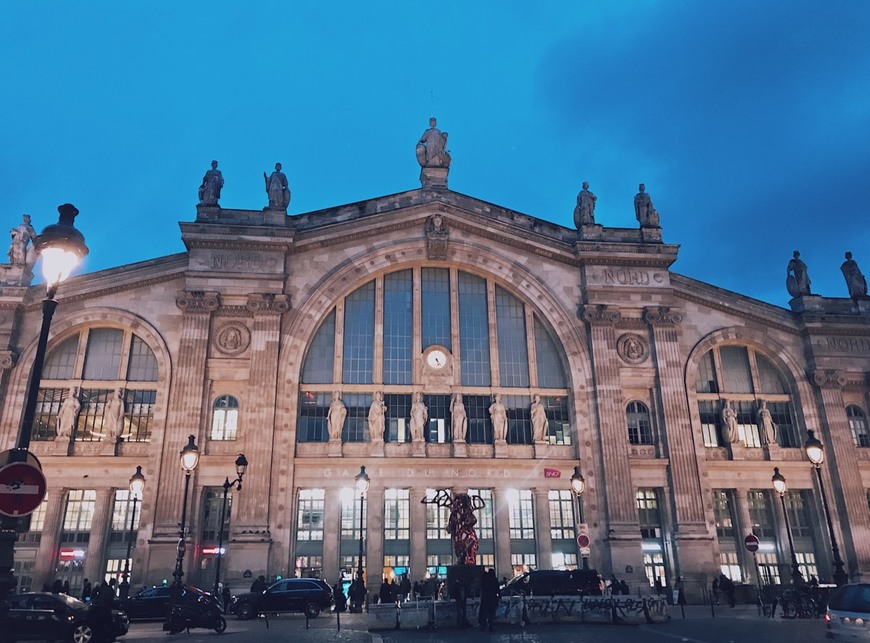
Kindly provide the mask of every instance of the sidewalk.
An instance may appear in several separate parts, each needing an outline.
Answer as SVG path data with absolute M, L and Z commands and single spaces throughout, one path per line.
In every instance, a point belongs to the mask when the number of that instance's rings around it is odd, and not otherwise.
M 672 620 L 686 619 L 709 618 L 770 618 L 759 614 L 757 606 L 753 604 L 738 604 L 734 608 L 730 608 L 727 604 L 721 604 L 712 606 L 712 612 L 710 605 L 687 605 L 682 607 L 678 606 L 669 606 L 669 615 Z M 779 610 L 777 610 L 777 618 L 779 618 Z

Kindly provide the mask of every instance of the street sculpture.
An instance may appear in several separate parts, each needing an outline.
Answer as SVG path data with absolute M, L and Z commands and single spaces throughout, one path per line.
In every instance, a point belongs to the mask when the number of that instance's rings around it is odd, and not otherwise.
M 433 497 L 425 497 L 420 501 L 424 504 L 434 504 L 440 507 L 447 507 L 450 511 L 448 521 L 447 530 L 450 535 L 454 553 L 454 559 L 458 565 L 476 565 L 479 541 L 474 529 L 477 521 L 473 511 L 481 509 L 485 506 L 485 502 L 481 496 L 464 493 L 451 494 L 448 490 L 438 489 Z

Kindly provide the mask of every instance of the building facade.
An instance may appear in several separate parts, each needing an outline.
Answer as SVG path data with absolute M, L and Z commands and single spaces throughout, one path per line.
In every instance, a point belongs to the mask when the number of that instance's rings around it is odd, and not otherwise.
M 405 574 L 412 580 L 441 575 L 453 560 L 445 507 L 422 501 L 440 490 L 478 495 L 479 562 L 506 576 L 530 568 L 575 568 L 586 553 L 591 567 L 642 588 L 682 578 L 689 597 L 697 600 L 720 571 L 739 582 L 788 583 L 791 566 L 787 521 L 804 577 L 832 578 L 832 558 L 821 490 L 802 446 L 811 428 L 826 446 L 822 472 L 835 535 L 850 579 L 870 574 L 870 429 L 867 424 L 870 359 L 869 301 L 799 294 L 786 310 L 670 272 L 679 247 L 663 242 L 656 212 L 635 229 L 607 228 L 584 215 L 573 230 L 450 191 L 445 167 L 423 167 L 423 188 L 306 214 L 198 205 L 195 220 L 179 224 L 187 252 L 76 277 L 63 284 L 51 333 L 31 445 L 49 482 L 48 496 L 17 543 L 15 564 L 22 588 L 38 588 L 45 582 L 119 576 L 125 565 L 133 505 L 127 482 L 139 465 L 147 481 L 133 526 L 132 585 L 173 580 L 184 480 L 178 453 L 192 434 L 203 455 L 191 478 L 185 579 L 211 587 L 220 532 L 224 528 L 223 577 L 234 590 L 246 588 L 252 576 L 318 575 L 332 582 L 350 578 L 358 563 L 361 520 L 365 545 L 364 565 L 369 583 Z M 24 280 L 0 289 L 2 357 L 2 441 L 14 446 L 38 336 L 43 290 Z M 250 462 L 241 490 L 230 490 L 226 523 L 220 525 L 224 484 L 241 452 Z M 578 465 L 587 483 L 578 504 L 569 481 Z M 363 465 L 372 480 L 362 502 L 353 482 Z M 581 551 L 576 540 L 581 509 L 591 544 Z M 770 484 L 776 466 L 789 487 L 781 499 Z M 749 532 L 761 540 L 755 560 L 742 544 Z

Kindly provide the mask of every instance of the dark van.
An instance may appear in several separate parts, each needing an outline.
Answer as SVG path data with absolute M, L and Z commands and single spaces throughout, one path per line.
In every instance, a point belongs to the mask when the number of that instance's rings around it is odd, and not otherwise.
M 547 596 L 589 596 L 602 594 L 601 578 L 596 570 L 588 569 L 576 570 L 538 570 L 524 573 L 511 579 L 506 585 L 503 591 L 503 595 Z

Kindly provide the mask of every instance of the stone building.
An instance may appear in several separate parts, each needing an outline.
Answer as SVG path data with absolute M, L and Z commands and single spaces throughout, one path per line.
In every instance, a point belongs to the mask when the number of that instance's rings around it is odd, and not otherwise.
M 758 568 L 764 582 L 788 582 L 791 560 L 783 505 L 787 512 L 797 560 L 804 576 L 832 577 L 832 554 L 820 489 L 802 446 L 811 428 L 825 445 L 824 479 L 837 541 L 851 579 L 870 573 L 870 429 L 867 424 L 870 359 L 870 308 L 866 300 L 799 295 L 786 310 L 671 272 L 679 246 L 663 242 L 656 211 L 647 209 L 634 230 L 596 224 L 588 208 L 574 230 L 448 190 L 444 162 L 421 170 L 423 188 L 304 214 L 198 205 L 195 220 L 180 223 L 186 252 L 72 278 L 60 288 L 30 446 L 49 480 L 48 496 L 16 546 L 16 570 L 25 589 L 58 578 L 72 583 L 119 575 L 125 562 L 132 505 L 127 481 L 140 465 L 147 480 L 136 522 L 131 568 L 133 586 L 172 581 L 184 480 L 178 453 L 192 434 L 203 454 L 191 480 L 185 579 L 209 588 L 213 581 L 224 482 L 240 452 L 250 461 L 241 491 L 230 491 L 222 572 L 233 590 L 247 588 L 250 577 L 306 575 L 349 579 L 358 563 L 360 516 L 363 512 L 366 575 L 372 583 L 383 575 L 438 576 L 452 560 L 445 508 L 420 502 L 441 489 L 478 495 L 479 561 L 506 577 L 526 568 L 575 568 L 587 552 L 590 567 L 643 588 L 681 576 L 691 600 L 721 571 L 739 582 L 756 583 L 756 568 L 742 541 L 750 531 L 759 537 Z M 36 347 L 43 288 L 7 280 L 0 293 L 2 441 L 13 446 Z M 577 548 L 578 506 L 569 482 L 577 465 L 587 481 L 581 507 L 591 541 L 588 552 Z M 536 395 L 546 411 L 546 424 L 535 442 L 530 410 Z M 124 407 L 121 427 L 109 426 L 110 400 L 119 390 Z M 362 465 L 372 478 L 362 504 L 353 484 Z M 66 432 L 58 418 L 71 395 L 80 401 Z M 788 480 L 783 504 L 770 483 L 775 466 Z M 329 414 L 338 398 L 345 412 Z M 461 395 L 465 421 L 453 401 Z

